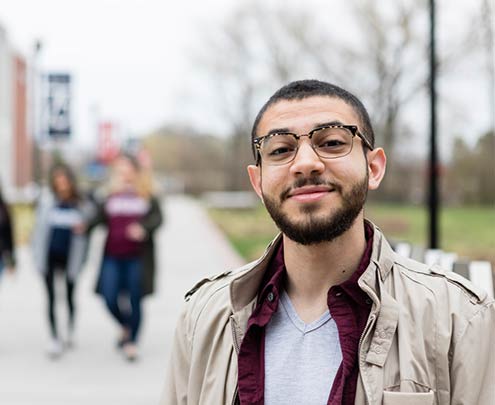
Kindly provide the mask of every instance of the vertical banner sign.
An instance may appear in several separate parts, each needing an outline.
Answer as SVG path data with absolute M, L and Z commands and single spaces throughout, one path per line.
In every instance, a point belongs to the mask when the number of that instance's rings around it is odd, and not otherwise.
M 48 74 L 48 134 L 50 138 L 68 138 L 71 134 L 71 118 L 70 114 L 71 100 L 71 78 L 69 74 Z
M 99 137 L 98 158 L 102 163 L 107 164 L 111 162 L 119 153 L 119 146 L 115 138 L 116 127 L 113 123 L 108 121 L 104 121 L 99 124 Z

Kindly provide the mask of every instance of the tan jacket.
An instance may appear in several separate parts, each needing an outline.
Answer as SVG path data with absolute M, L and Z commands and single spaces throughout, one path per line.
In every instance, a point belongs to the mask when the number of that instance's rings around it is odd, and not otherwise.
M 447 273 L 436 267 L 429 268 L 422 264 L 395 254 L 379 230 L 375 228 L 372 254 L 370 264 L 359 280 L 359 285 L 374 302 L 359 347 L 359 376 L 355 404 L 386 405 L 442 404 L 469 405 L 495 405 L 495 304 L 486 294 L 455 273 Z M 237 352 L 250 316 L 256 304 L 256 296 L 262 276 L 276 244 L 280 242 L 280 235 L 269 247 L 261 259 L 242 268 L 200 281 L 186 297 L 186 304 L 177 326 L 171 361 L 161 405 L 182 404 L 197 405 L 233 404 L 236 394 L 237 372 Z

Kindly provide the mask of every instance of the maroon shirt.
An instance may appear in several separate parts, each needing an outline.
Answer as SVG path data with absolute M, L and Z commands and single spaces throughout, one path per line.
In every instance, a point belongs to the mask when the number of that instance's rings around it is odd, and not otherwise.
M 133 192 L 115 193 L 109 197 L 105 204 L 105 213 L 107 218 L 108 230 L 108 235 L 105 248 L 105 253 L 111 256 L 119 258 L 131 258 L 141 255 L 142 243 L 129 239 L 126 232 L 126 228 L 132 223 L 141 221 L 149 209 L 149 205 L 148 201 Z
M 343 360 L 338 370 L 329 395 L 328 404 L 354 405 L 359 370 L 358 359 L 358 348 L 360 338 L 364 330 L 371 307 L 371 299 L 359 287 L 357 281 L 369 265 L 372 250 L 373 228 L 365 222 L 365 232 L 367 245 L 358 268 L 349 279 L 341 284 L 330 288 L 327 301 L 329 310 L 337 325 Z M 281 243 L 266 270 L 264 278 L 260 288 L 258 303 L 249 320 L 245 336 L 241 344 L 238 359 L 238 388 L 239 398 L 242 405 L 254 404 L 259 405 L 264 405 L 264 359 L 265 327 L 278 307 L 279 298 L 286 276 L 286 271 L 283 256 L 283 244 Z

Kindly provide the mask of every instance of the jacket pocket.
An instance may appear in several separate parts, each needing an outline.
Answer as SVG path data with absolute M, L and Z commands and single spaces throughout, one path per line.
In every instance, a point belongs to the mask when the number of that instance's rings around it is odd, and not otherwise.
M 405 392 L 383 391 L 383 405 L 434 405 L 434 392 L 430 390 L 429 392 Z

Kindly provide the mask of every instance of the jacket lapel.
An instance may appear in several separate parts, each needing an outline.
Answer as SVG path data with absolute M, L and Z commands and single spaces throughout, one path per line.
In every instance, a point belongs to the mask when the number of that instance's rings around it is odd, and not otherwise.
M 379 367 L 383 367 L 392 344 L 397 327 L 399 315 L 399 306 L 395 299 L 387 292 L 382 289 L 381 294 L 381 305 L 368 353 L 366 357 L 366 361 Z

